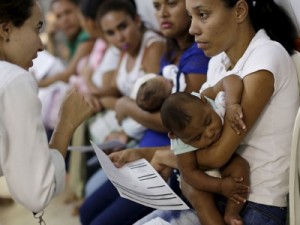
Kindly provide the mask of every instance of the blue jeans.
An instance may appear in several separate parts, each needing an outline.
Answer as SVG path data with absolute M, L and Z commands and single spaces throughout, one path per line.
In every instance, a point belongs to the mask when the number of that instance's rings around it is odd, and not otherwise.
M 82 225 L 132 225 L 136 221 L 149 213 L 153 211 L 153 209 L 123 198 L 119 196 L 119 194 L 117 190 L 109 180 L 108 180 L 102 185 L 87 198 L 83 204 L 80 209 L 80 219 Z
M 241 213 L 240 214 L 243 219 L 244 225 L 286 225 L 287 219 L 287 208 L 285 207 L 279 207 L 271 206 L 255 203 L 248 201 L 245 205 Z M 222 198 L 222 200 L 218 200 L 217 204 L 221 212 L 224 213 L 225 209 L 225 202 Z
M 105 183 L 108 179 L 106 175 L 102 169 L 99 169 L 98 171 L 93 174 L 87 182 L 85 188 L 85 197 L 87 198 L 101 186 Z

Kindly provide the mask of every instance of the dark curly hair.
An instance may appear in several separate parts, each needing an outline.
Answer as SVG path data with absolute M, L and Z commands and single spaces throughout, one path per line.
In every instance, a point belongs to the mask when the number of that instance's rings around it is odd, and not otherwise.
M 185 92 L 176 92 L 178 93 L 171 94 L 163 103 L 161 107 L 160 113 L 162 122 L 165 127 L 167 130 L 175 133 L 179 132 L 184 129 L 190 124 L 192 120 L 192 116 L 189 111 L 189 104 L 199 104 L 199 98 L 189 93 Z
M 15 26 L 17 27 L 21 27 L 27 19 L 31 16 L 32 10 L 33 7 L 36 0 L 0 0 L 0 23 L 10 22 Z

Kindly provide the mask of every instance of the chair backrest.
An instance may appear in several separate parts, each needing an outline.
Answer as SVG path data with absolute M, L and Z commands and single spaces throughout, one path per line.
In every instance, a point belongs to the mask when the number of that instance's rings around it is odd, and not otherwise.
M 292 57 L 293 60 L 295 64 L 297 72 L 298 78 L 298 83 L 300 88 L 300 53 L 298 52 L 296 52 Z
M 300 223 L 300 215 L 298 211 L 299 211 L 300 207 L 300 185 L 299 187 L 300 179 L 300 108 L 299 108 L 295 121 L 294 125 L 292 141 L 291 152 L 290 170 L 289 175 L 289 219 L 290 225 L 299 225 Z M 292 56 L 294 62 L 296 66 L 298 75 L 298 83 L 300 88 L 300 53 L 298 52 Z
M 299 108 L 295 122 L 292 141 L 291 154 L 290 168 L 289 179 L 289 215 L 290 225 L 299 225 L 300 223 L 300 216 L 298 210 L 299 212 L 300 206 L 300 194 L 299 179 L 300 169 L 299 165 L 300 161 L 300 156 L 299 152 L 300 146 L 300 110 Z

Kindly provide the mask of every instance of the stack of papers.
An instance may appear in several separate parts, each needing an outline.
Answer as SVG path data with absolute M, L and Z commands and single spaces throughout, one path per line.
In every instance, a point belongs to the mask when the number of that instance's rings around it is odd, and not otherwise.
M 140 204 L 157 209 L 166 210 L 184 210 L 189 208 L 176 194 L 168 185 L 151 165 L 149 162 L 144 159 L 139 160 L 125 164 L 122 168 L 116 168 L 106 154 L 96 145 L 92 141 L 92 145 L 96 153 L 98 159 L 104 171 L 110 180 L 114 185 L 117 189 L 121 197 L 128 199 Z

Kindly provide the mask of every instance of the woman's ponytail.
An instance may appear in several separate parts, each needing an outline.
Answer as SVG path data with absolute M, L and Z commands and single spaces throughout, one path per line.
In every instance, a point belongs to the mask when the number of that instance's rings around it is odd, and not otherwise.
M 270 37 L 271 39 L 276 41 L 282 44 L 289 54 L 293 54 L 296 47 L 295 45 L 295 41 L 297 37 L 297 33 L 296 28 L 292 20 L 283 8 L 278 5 L 272 0 L 247 0 L 249 7 L 249 11 L 250 19 L 256 31 L 260 29 L 264 29 Z

